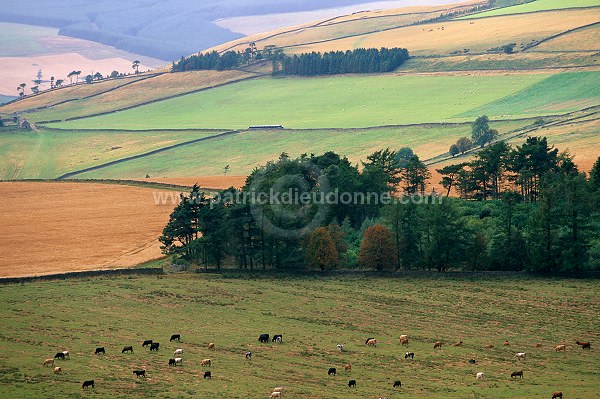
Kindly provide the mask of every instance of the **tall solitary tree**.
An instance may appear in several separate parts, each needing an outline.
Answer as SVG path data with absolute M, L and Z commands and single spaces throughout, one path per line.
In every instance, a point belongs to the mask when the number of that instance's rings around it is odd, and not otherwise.
M 132 69 L 135 69 L 136 72 L 134 73 L 139 74 L 139 69 L 140 61 L 138 60 L 134 60 L 136 61 L 133 61 L 132 65 Z

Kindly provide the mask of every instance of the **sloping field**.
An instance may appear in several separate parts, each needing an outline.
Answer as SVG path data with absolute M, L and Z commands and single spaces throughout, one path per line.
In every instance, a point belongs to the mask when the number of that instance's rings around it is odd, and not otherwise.
M 535 51 L 579 51 L 600 51 L 600 24 L 579 30 L 551 39 L 535 47 Z M 600 8 L 598 14 L 600 21 Z M 596 56 L 596 59 L 600 57 Z
M 484 52 L 492 48 L 512 43 L 519 45 L 529 43 L 533 40 L 539 40 L 573 28 L 599 21 L 598 14 L 587 10 L 564 10 L 530 14 L 522 14 L 474 20 L 457 20 L 421 25 L 409 26 L 383 32 L 318 43 L 302 45 L 307 42 L 299 35 L 286 38 L 282 36 L 275 38 L 267 43 L 281 46 L 296 46 L 286 51 L 297 53 L 316 51 L 321 52 L 335 50 L 350 50 L 357 48 L 404 47 L 408 49 L 411 55 L 423 55 L 446 54 L 467 49 L 471 52 Z
M 479 13 L 459 18 L 460 19 L 467 19 L 489 17 L 525 13 L 561 9 L 584 7 L 599 7 L 598 1 L 594 0 L 536 0 L 534 1 L 523 4 L 486 11 Z M 590 10 L 590 12 L 600 12 L 600 10 Z
M 479 115 L 487 115 L 491 118 L 503 118 L 515 114 L 531 116 L 574 111 L 600 104 L 600 72 L 580 72 L 576 73 L 565 73 L 553 75 L 538 83 L 520 91 L 478 108 L 473 109 L 461 115 L 475 117 Z
M 506 119 L 532 116 L 530 107 L 512 108 L 517 101 L 501 101 L 512 96 L 539 107 L 537 115 L 559 114 L 598 103 L 600 86 L 599 72 L 583 72 L 560 75 L 534 74 L 490 74 L 480 75 L 468 74 L 407 75 L 341 76 L 308 79 L 294 78 L 268 78 L 242 82 L 157 103 L 109 115 L 53 124 L 48 126 L 69 129 L 102 128 L 125 129 L 172 128 L 245 128 L 249 126 L 280 124 L 288 128 L 350 128 L 453 121 L 460 122 L 472 120 L 485 105 L 498 101 L 491 114 Z M 526 88 L 533 97 L 527 99 L 519 94 Z M 552 107 L 540 108 L 548 102 L 554 103 Z M 550 81 L 543 83 L 549 76 L 554 76 Z M 563 82 L 555 87 L 554 82 Z
M 70 271 L 125 267 L 132 266 L 161 256 L 158 239 L 174 205 L 154 205 L 153 189 L 102 184 L 18 182 L 0 182 L 1 219 L 0 232 L 0 277 L 46 274 Z
M 109 132 L 87 131 L 83 132 L 42 130 L 34 131 L 26 131 L 17 129 L 3 131 L 0 135 L 0 179 L 11 180 L 11 179 L 54 178 L 71 171 L 81 169 L 175 144 L 215 134 L 215 132 L 189 131 L 176 131 L 126 132 Z
M 30 95 L 16 102 L 9 104 L 0 107 L 0 114 L 9 114 L 49 106 L 66 101 L 83 98 L 100 93 L 111 90 L 117 87 L 129 84 L 135 81 L 147 78 L 147 75 L 143 74 L 137 76 L 133 75 L 120 78 L 96 81 L 91 84 L 83 83 L 73 85 L 69 85 L 69 80 L 65 80 L 64 87 L 54 90 L 41 92 L 37 95 Z
M 470 126 L 466 124 L 453 126 L 428 125 L 393 128 L 334 130 L 323 131 L 319 130 L 291 131 L 283 130 L 257 131 L 248 131 L 179 148 L 166 152 L 78 175 L 77 178 L 124 178 L 141 179 L 148 172 L 153 178 L 208 175 L 222 176 L 226 165 L 230 166 L 229 172 L 233 175 L 247 175 L 257 166 L 279 157 L 283 151 L 295 158 L 303 153 L 321 154 L 327 151 L 334 151 L 349 158 L 352 163 L 359 162 L 375 151 L 389 147 L 396 150 L 406 146 L 411 147 L 423 160 L 445 152 L 460 136 L 470 136 Z M 533 121 L 493 123 L 494 128 L 502 132 L 506 132 L 532 123 Z
M 29 114 L 29 118 L 34 121 L 61 120 L 77 117 L 114 111 L 144 103 L 225 84 L 254 76 L 253 74 L 235 70 L 233 71 L 200 71 L 164 74 L 110 91 L 96 96 L 59 105 Z
M 9 329 L 0 334 L 2 379 L 0 397 L 21 399 L 97 397 L 185 399 L 199 398 L 266 399 L 275 386 L 285 386 L 284 398 L 338 399 L 393 398 L 444 399 L 485 398 L 550 398 L 553 391 L 562 390 L 564 398 L 595 399 L 600 382 L 597 370 L 600 352 L 596 345 L 600 307 L 597 298 L 599 285 L 597 280 L 537 279 L 531 277 L 460 279 L 436 277 L 387 278 L 356 276 L 307 276 L 269 277 L 187 273 L 162 277 L 92 278 L 8 285 L 0 289 L 0 317 Z M 41 362 L 61 350 L 69 350 L 71 359 L 56 362 L 64 371 L 57 376 Z M 257 339 L 260 333 L 283 334 L 283 342 L 260 344 Z M 166 362 L 176 348 L 183 348 L 183 364 L 173 367 Z M 140 346 L 146 338 L 161 343 L 156 353 Z M 574 341 L 592 341 L 591 350 L 581 350 Z M 95 387 L 82 391 L 82 381 L 95 379 Z M 409 347 L 400 346 L 399 334 L 409 335 Z M 147 378 L 136 378 L 131 370 L 146 369 Z M 365 346 L 366 337 L 376 337 L 377 347 Z M 525 373 L 522 379 L 510 378 L 511 373 L 520 369 Z M 173 333 L 181 333 L 181 342 L 168 342 Z M 120 353 L 124 345 L 133 345 L 134 353 Z M 566 352 L 554 352 L 554 346 L 566 343 Z M 94 355 L 95 347 L 104 346 L 106 355 Z M 200 360 L 210 358 L 212 367 L 201 367 Z M 523 361 L 514 358 L 516 352 L 528 353 Z M 444 342 L 441 350 L 433 350 L 434 341 Z M 329 367 L 337 367 L 337 375 L 326 375 Z M 407 350 L 415 353 L 414 359 L 403 359 Z M 252 351 L 252 361 L 244 360 L 245 351 Z M 476 372 L 485 372 L 485 379 L 475 380 Z M 356 388 L 348 388 L 349 379 L 356 379 Z M 400 388 L 391 387 L 395 379 L 403 382 Z M 209 342 L 216 343 L 216 351 L 206 349 Z M 343 365 L 351 363 L 352 371 L 344 372 Z M 463 340 L 463 347 L 452 347 L 452 343 Z M 345 345 L 343 353 L 336 349 L 337 343 Z M 212 379 L 201 378 L 210 369 Z M 467 363 L 473 357 L 475 365 Z

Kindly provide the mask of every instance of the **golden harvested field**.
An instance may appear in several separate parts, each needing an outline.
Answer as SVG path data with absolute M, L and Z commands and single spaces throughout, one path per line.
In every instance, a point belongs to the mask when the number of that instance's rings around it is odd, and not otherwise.
M 30 114 L 29 118 L 34 121 L 61 119 L 65 119 L 78 116 L 102 113 L 137 105 L 145 102 L 176 95 L 186 93 L 227 83 L 252 76 L 253 74 L 235 70 L 227 71 L 202 71 L 184 72 L 175 74 L 167 73 L 125 86 L 112 91 L 89 98 L 59 105 Z
M 576 50 L 581 51 L 600 51 L 600 24 L 590 27 L 572 32 L 555 38 L 541 44 L 533 49 L 535 51 L 572 51 Z M 598 19 L 600 19 L 600 15 L 598 15 Z
M 161 253 L 157 239 L 167 221 L 174 205 L 154 205 L 154 189 L 103 184 L 80 183 L 0 182 L 0 198 L 2 202 L 0 232 L 0 277 L 35 275 L 72 271 L 117 268 L 131 266 L 160 257 Z
M 0 106 L 0 114 L 7 114 L 28 109 L 33 109 L 51 105 L 68 100 L 86 97 L 97 93 L 106 91 L 122 85 L 130 83 L 133 81 L 146 78 L 148 76 L 143 74 L 139 76 L 129 76 L 121 78 L 101 81 L 97 81 L 91 84 L 81 83 L 74 85 L 70 85 L 68 80 L 65 81 L 63 88 L 57 89 L 50 91 L 45 91 L 33 96 L 28 96 L 21 100 L 13 103 Z
M 327 42 L 294 47 L 288 51 L 299 53 L 315 51 L 348 50 L 361 47 L 369 48 L 390 47 L 406 47 L 412 55 L 446 54 L 453 51 L 467 49 L 471 52 L 484 52 L 489 49 L 510 43 L 525 44 L 580 26 L 598 21 L 598 15 L 585 10 L 564 10 L 530 14 L 514 15 L 476 20 L 447 21 L 438 23 L 404 27 L 388 31 Z M 303 38 L 299 35 L 295 37 L 287 37 L 282 36 L 269 40 L 269 44 L 275 44 L 279 46 L 297 45 L 303 42 Z

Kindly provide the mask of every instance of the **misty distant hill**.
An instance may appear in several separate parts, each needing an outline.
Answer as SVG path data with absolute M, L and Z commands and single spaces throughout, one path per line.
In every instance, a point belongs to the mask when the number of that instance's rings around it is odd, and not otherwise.
M 243 36 L 211 22 L 217 19 L 240 16 L 306 11 L 364 3 L 365 0 L 159 0 L 152 1 L 142 0 L 56 0 L 40 2 L 39 0 L 4 0 L 0 9 L 0 21 L 55 27 L 60 29 L 60 34 L 94 41 L 113 46 L 127 51 L 165 60 L 174 60 L 187 55 Z

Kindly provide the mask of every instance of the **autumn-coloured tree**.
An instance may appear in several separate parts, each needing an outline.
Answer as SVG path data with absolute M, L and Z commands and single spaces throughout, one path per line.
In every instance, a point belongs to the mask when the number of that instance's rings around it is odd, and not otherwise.
M 364 233 L 361 243 L 359 255 L 359 262 L 361 266 L 368 268 L 375 269 L 379 271 L 386 269 L 394 269 L 397 265 L 397 253 L 394 235 L 389 229 L 381 225 L 377 224 L 367 228 Z
M 305 251 L 306 262 L 309 269 L 316 270 L 322 270 L 331 269 L 337 267 L 339 262 L 339 255 L 334 242 L 331 237 L 327 228 L 323 227 L 319 227 L 312 232 L 307 238 L 308 242 Z

